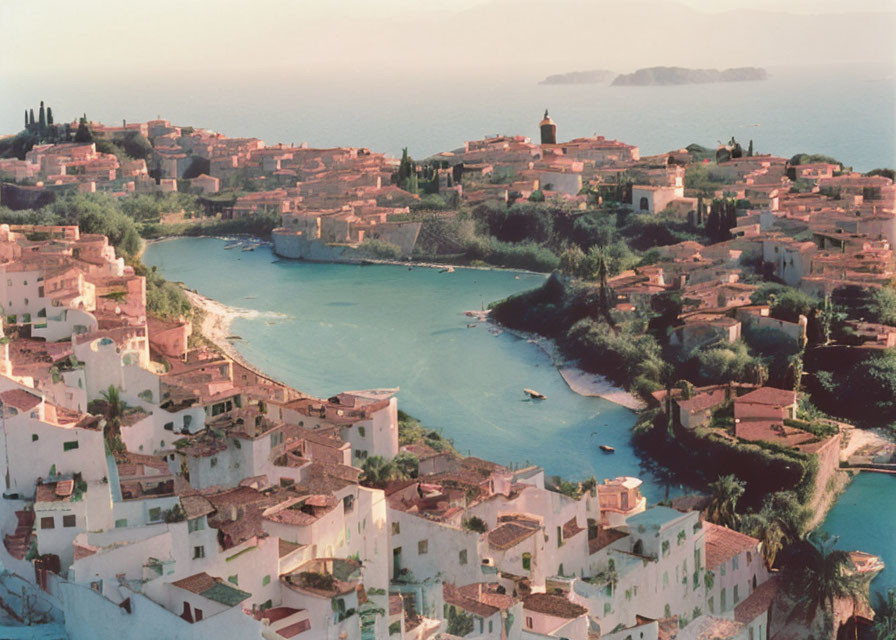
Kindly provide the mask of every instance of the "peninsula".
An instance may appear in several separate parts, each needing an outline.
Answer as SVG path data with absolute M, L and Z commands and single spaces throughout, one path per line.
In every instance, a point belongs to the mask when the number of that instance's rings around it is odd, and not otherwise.
M 761 81 L 767 79 L 767 73 L 765 69 L 754 67 L 731 68 L 722 70 L 712 69 L 691 69 L 679 67 L 652 67 L 639 69 L 632 73 L 619 75 L 612 81 L 611 86 L 645 86 L 694 84 L 728 82 Z

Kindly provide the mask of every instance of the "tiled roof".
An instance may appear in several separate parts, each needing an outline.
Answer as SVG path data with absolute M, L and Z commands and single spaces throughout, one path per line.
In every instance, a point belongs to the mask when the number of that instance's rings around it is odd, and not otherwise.
M 764 613 L 768 611 L 778 592 L 778 583 L 777 578 L 773 576 L 768 580 L 760 585 L 742 602 L 735 607 L 734 613 L 736 621 L 746 624 L 748 624 Z
M 706 521 L 703 525 L 705 532 L 706 566 L 711 570 L 715 569 L 728 560 L 741 553 L 748 550 L 756 550 L 759 543 L 757 539 L 716 524 Z
M 500 549 L 507 549 L 514 546 L 535 533 L 537 529 L 519 524 L 515 522 L 507 522 L 500 525 L 488 533 L 488 539 L 491 546 Z
M 524 609 L 557 617 L 572 619 L 579 617 L 588 613 L 586 608 L 572 602 L 561 596 L 542 593 L 537 593 L 526 596 L 523 601 L 523 605 Z
M 749 403 L 764 404 L 781 407 L 793 405 L 796 401 L 796 392 L 791 390 L 787 390 L 770 387 L 761 387 L 736 399 L 737 404 L 743 402 Z
M 171 583 L 172 585 L 228 606 L 234 606 L 250 597 L 250 593 L 245 592 L 226 584 L 219 578 L 215 578 L 204 572 L 202 572 Z
M 41 403 L 41 398 L 36 395 L 20 389 L 11 389 L 0 393 L 0 404 L 7 406 L 13 407 L 21 411 L 29 411 Z

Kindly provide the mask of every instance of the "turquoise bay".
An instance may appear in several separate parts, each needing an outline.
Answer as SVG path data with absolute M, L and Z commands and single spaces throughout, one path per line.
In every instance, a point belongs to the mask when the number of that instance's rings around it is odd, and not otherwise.
M 508 464 L 539 463 L 547 472 L 577 480 L 594 474 L 599 479 L 636 474 L 644 480 L 644 493 L 652 504 L 663 497 L 664 487 L 642 467 L 630 444 L 630 429 L 636 418 L 631 411 L 602 399 L 573 394 L 541 349 L 506 332 L 496 336 L 483 325 L 471 328 L 464 312 L 538 285 L 545 276 L 507 271 L 457 270 L 451 274 L 425 268 L 320 264 L 279 260 L 264 246 L 252 252 L 224 251 L 225 241 L 208 238 L 180 238 L 150 245 L 143 259 L 168 277 L 240 311 L 230 330 L 243 339 L 235 343 L 241 354 L 254 365 L 304 392 L 325 397 L 346 389 L 399 386 L 399 407 L 452 438 L 459 451 Z M 835 505 L 822 528 L 839 537 L 841 548 L 864 550 L 881 555 L 890 568 L 875 581 L 877 591 L 893 584 L 896 565 L 896 510 L 889 507 L 896 492 L 896 478 L 868 473 L 857 478 Z M 545 402 L 526 401 L 521 389 L 534 388 L 549 397 Z M 616 454 L 606 455 L 598 449 L 599 443 L 615 446 Z
M 640 474 L 639 462 L 629 445 L 629 430 L 635 419 L 633 412 L 601 398 L 582 397 L 570 390 L 540 348 L 505 332 L 495 336 L 484 324 L 471 328 L 464 311 L 479 309 L 495 300 L 540 284 L 545 276 L 505 271 L 459 269 L 450 274 L 427 268 L 322 264 L 278 260 L 265 246 L 253 252 L 225 251 L 223 240 L 182 238 L 151 245 L 144 256 L 147 264 L 157 266 L 164 275 L 242 312 L 230 329 L 243 339 L 235 344 L 242 355 L 259 368 L 305 392 L 325 397 L 346 389 L 399 386 L 399 406 L 428 425 L 443 430 L 461 452 L 509 464 L 538 463 L 549 473 L 575 478 Z M 522 391 L 529 386 L 547 395 L 546 402 L 527 401 Z M 645 477 L 645 492 L 652 501 L 661 498 L 657 486 Z M 597 445 L 610 443 L 618 452 L 606 456 Z

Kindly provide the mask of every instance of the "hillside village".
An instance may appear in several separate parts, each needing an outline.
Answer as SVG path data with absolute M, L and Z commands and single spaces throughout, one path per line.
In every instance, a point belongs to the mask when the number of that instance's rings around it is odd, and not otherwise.
M 799 636 L 800 625 L 784 614 L 783 577 L 760 539 L 709 520 L 712 510 L 684 501 L 648 506 L 635 476 L 581 482 L 571 491 L 559 491 L 538 467 L 512 468 L 457 454 L 442 441 L 401 434 L 397 389 L 355 390 L 317 399 L 292 389 L 196 340 L 188 317 L 154 317 L 147 309 L 147 279 L 101 235 L 82 233 L 77 225 L 0 225 L 0 287 L 5 287 L 0 376 L 4 494 L 3 602 L 19 616 L 58 626 L 71 638 L 439 638 L 660 640 L 664 638 L 754 640 Z M 808 343 L 857 361 L 896 346 L 896 325 L 844 318 L 852 342 L 816 336 L 816 310 L 783 318 L 772 300 L 756 304 L 761 276 L 825 301 L 844 289 L 879 290 L 893 277 L 896 190 L 890 177 L 858 175 L 830 162 L 795 163 L 727 145 L 714 151 L 682 150 L 642 159 L 637 147 L 597 136 L 558 143 L 556 125 L 545 112 L 539 144 L 523 136 L 491 136 L 418 164 L 359 149 L 316 149 L 237 139 L 160 120 L 111 127 L 89 122 L 90 142 L 67 140 L 81 124 L 54 125 L 63 141 L 37 144 L 20 158 L 0 159 L 2 204 L 12 209 L 36 209 L 70 192 L 112 195 L 194 193 L 203 215 L 231 219 L 280 216 L 272 237 L 276 254 L 316 260 L 408 259 L 433 228 L 465 207 L 550 202 L 570 213 L 611 205 L 680 225 L 714 229 L 712 238 L 659 244 L 650 260 L 635 260 L 617 270 L 582 267 L 583 260 L 605 261 L 600 252 L 565 255 L 563 287 L 584 286 L 612 322 L 634 322 L 670 293 L 680 298 L 663 345 L 688 353 L 742 343 L 751 332 L 773 337 L 803 357 Z M 845 423 L 804 413 L 800 375 L 768 365 L 712 382 L 649 379 L 638 391 L 652 403 L 655 422 L 687 437 L 787 450 L 816 471 L 782 479 L 771 491 L 802 489 L 801 504 L 820 510 L 840 469 Z M 883 568 L 880 559 L 857 550 L 848 555 L 847 573 L 866 585 Z M 830 627 L 874 617 L 866 602 L 838 603 Z M 691 195 L 687 172 L 711 163 L 715 191 Z M 100 151 L 104 141 L 132 144 L 138 135 L 147 142 L 145 159 Z M 450 207 L 420 219 L 418 205 L 434 194 Z

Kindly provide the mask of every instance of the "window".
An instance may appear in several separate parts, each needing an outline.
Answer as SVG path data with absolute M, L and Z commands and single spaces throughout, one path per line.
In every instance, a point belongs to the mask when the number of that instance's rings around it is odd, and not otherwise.
M 526 626 L 528 629 L 532 629 L 534 625 L 533 624 L 533 618 L 528 616 L 526 618 Z
M 238 575 L 232 575 L 227 578 L 228 582 L 232 583 L 233 585 L 238 586 L 239 582 L 238 581 Z
M 466 565 L 468 560 L 467 551 L 466 549 L 459 551 L 459 564 L 462 565 Z
M 174 424 L 173 422 L 169 422 L 164 424 L 164 429 L 169 431 L 173 431 L 174 429 Z
M 198 546 L 194 546 L 193 551 L 193 559 L 200 559 L 205 557 L 204 546 L 200 545 Z
M 278 446 L 283 443 L 284 439 L 284 435 L 282 431 L 279 431 L 271 434 L 271 441 L 270 445 L 272 448 Z
M 726 612 L 727 608 L 726 589 L 723 587 L 720 594 L 720 612 Z
M 63 527 L 70 528 L 76 526 L 76 516 L 73 514 L 63 515 Z
M 271 576 L 269 575 L 265 575 L 262 580 L 262 586 L 267 586 L 271 581 Z
M 39 438 L 38 434 L 32 434 L 32 441 L 38 441 L 39 439 Z
M 149 508 L 148 514 L 148 518 L 149 522 L 157 522 L 161 520 L 161 508 L 159 507 Z
M 399 535 L 400 533 L 400 523 L 396 522 L 392 522 L 391 525 L 392 535 Z
M 198 608 L 194 608 L 194 618 L 197 623 L 203 619 L 203 612 L 202 610 Z
M 358 432 L 360 437 L 363 438 L 366 436 L 366 430 L 364 426 L 359 426 L 358 428 Z
M 118 528 L 123 528 L 127 527 L 127 519 L 119 519 L 115 521 L 115 527 Z
M 419 540 L 418 543 L 418 555 L 424 555 L 428 553 L 428 540 Z
M 562 536 L 562 529 L 559 525 L 557 528 L 557 546 L 560 547 L 563 545 Z
M 523 569 L 528 571 L 531 570 L 531 553 L 525 551 L 522 555 L 522 565 Z
M 752 627 L 750 627 L 748 633 L 748 640 L 754 640 L 754 628 Z
M 187 520 L 188 532 L 193 532 L 198 531 L 204 529 L 203 517 Z
M 737 555 L 732 558 L 732 570 L 738 570 L 739 566 L 739 556 Z
M 738 584 L 733 586 L 732 604 L 736 605 L 740 601 L 739 594 L 739 588 Z
M 713 614 L 715 613 L 714 600 L 714 596 L 711 596 L 708 600 L 708 605 L 710 613 Z
M 55 521 L 53 517 L 41 517 L 41 529 L 55 529 Z
M 63 449 L 64 451 L 68 451 L 73 450 L 78 448 L 79 444 L 77 440 L 73 441 L 67 441 L 63 443 Z
M 746 554 L 746 559 L 748 564 L 752 562 L 752 555 L 751 551 L 747 551 Z

